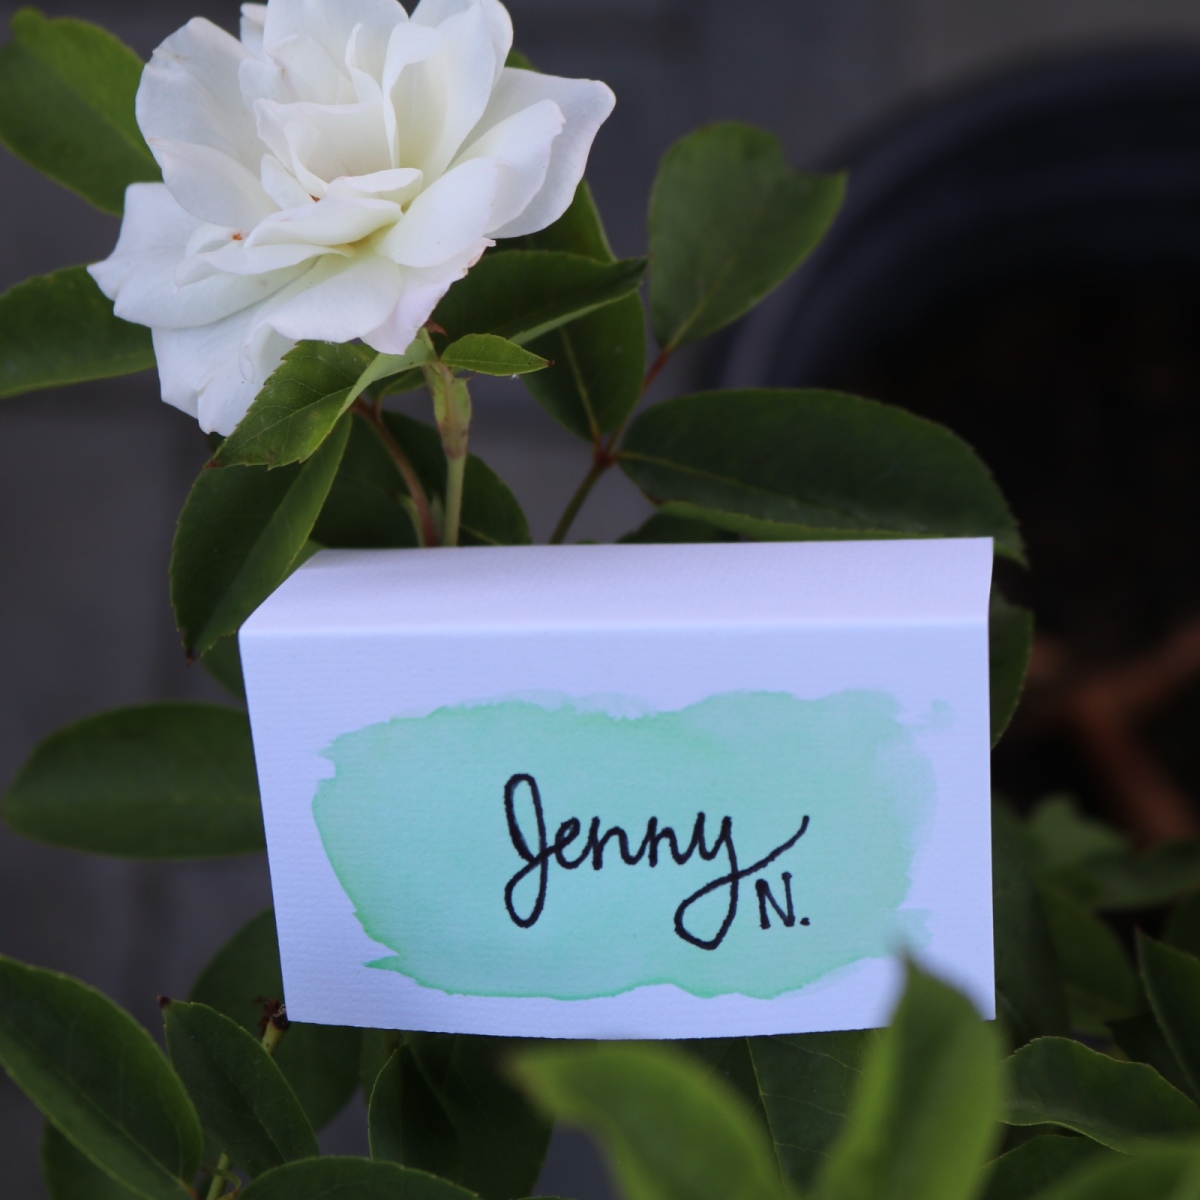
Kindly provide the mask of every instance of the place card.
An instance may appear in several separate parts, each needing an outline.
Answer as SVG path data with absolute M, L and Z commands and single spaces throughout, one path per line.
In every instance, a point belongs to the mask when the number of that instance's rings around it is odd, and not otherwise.
M 580 546 L 321 552 L 294 573 L 243 626 L 240 641 L 263 804 L 286 997 L 293 1020 L 374 1027 L 551 1037 L 664 1038 L 784 1033 L 879 1026 L 888 1020 L 907 954 L 967 991 L 985 1016 L 993 1016 L 987 612 L 993 549 L 988 538 L 862 542 Z

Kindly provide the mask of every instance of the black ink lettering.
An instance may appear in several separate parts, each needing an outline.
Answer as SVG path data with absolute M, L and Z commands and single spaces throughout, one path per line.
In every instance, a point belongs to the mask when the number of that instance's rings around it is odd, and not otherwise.
M 754 882 L 758 900 L 760 917 L 760 927 L 764 930 L 770 929 L 770 922 L 767 911 L 767 903 L 771 905 L 784 927 L 793 927 L 796 922 L 791 886 L 792 874 L 788 872 L 782 872 L 782 879 L 786 900 L 786 912 L 777 902 L 766 880 L 760 878 Z
M 536 781 L 530 774 L 516 774 L 509 779 L 504 788 L 505 812 L 511 841 L 518 854 L 528 864 L 510 878 L 505 890 L 505 904 L 510 917 L 520 928 L 529 928 L 538 921 L 545 904 L 548 880 L 548 862 L 545 819 L 540 795 Z M 522 783 L 528 787 L 534 811 L 538 835 L 538 851 L 531 851 L 517 821 L 515 811 L 515 794 Z M 538 896 L 528 917 L 523 918 L 517 913 L 513 899 L 514 890 L 524 878 L 535 870 L 539 872 Z
M 650 868 L 658 867 L 660 846 L 665 843 L 673 863 L 683 866 L 697 854 L 704 862 L 713 862 L 724 853 L 729 870 L 688 896 L 676 909 L 673 926 L 678 937 L 703 950 L 715 950 L 721 945 L 737 914 L 741 882 L 759 873 L 792 847 L 804 836 L 810 823 L 806 815 L 797 833 L 749 867 L 740 868 L 734 843 L 732 817 L 723 817 L 711 847 L 706 840 L 707 814 L 698 812 L 686 848 L 680 849 L 678 836 L 671 826 L 659 826 L 658 817 L 649 817 L 645 834 L 636 851 L 632 850 L 625 828 L 615 824 L 601 834 L 601 818 L 592 818 L 582 849 L 571 859 L 565 850 L 578 840 L 583 828 L 579 818 L 573 817 L 560 823 L 552 842 L 548 842 L 543 804 L 535 778 L 528 774 L 513 774 L 504 787 L 504 806 L 510 841 L 524 864 L 507 882 L 504 892 L 506 911 L 516 925 L 528 929 L 538 921 L 545 907 L 551 859 L 565 870 L 576 870 L 590 859 L 594 871 L 603 870 L 605 847 L 614 840 L 622 863 L 632 866 L 646 859 Z M 689 929 L 685 916 L 695 903 L 722 889 L 728 890 L 724 915 L 715 934 L 707 939 Z M 790 873 L 782 873 L 787 910 L 779 905 L 765 880 L 755 881 L 761 928 L 769 928 L 768 901 L 787 928 L 796 924 Z M 527 787 L 537 830 L 536 848 L 532 848 L 516 816 L 516 797 L 521 786 Z M 515 892 L 522 881 L 536 871 L 538 886 L 535 901 L 527 916 L 521 916 L 516 909 Z M 807 916 L 799 924 L 809 925 Z

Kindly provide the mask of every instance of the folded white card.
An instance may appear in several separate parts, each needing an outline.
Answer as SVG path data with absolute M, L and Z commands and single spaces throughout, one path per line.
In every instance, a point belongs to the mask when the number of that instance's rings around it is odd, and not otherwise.
M 568 1037 L 696 1037 L 871 1027 L 886 1022 L 900 980 L 899 957 L 907 953 L 967 990 L 985 1015 L 993 1015 L 987 615 L 992 556 L 990 539 L 818 543 L 540 547 L 321 552 L 298 571 L 245 623 L 240 639 L 264 810 L 287 1003 L 294 1020 L 405 1029 Z

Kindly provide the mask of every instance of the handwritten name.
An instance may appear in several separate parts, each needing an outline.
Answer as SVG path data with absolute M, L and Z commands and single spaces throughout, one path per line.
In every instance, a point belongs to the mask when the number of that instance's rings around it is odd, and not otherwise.
M 625 828 L 614 824 L 601 834 L 601 818 L 593 817 L 581 847 L 576 845 L 585 828 L 578 817 L 563 820 L 552 839 L 548 837 L 542 798 L 534 776 L 514 773 L 504 787 L 504 803 L 508 829 L 513 848 L 524 864 L 506 883 L 504 898 L 508 915 L 516 925 L 526 930 L 536 924 L 545 907 L 551 863 L 572 872 L 589 863 L 595 872 L 604 868 L 606 847 L 612 841 L 622 863 L 632 866 L 645 860 L 651 869 L 668 860 L 661 853 L 663 845 L 673 862 L 683 866 L 696 855 L 705 862 L 720 860 L 728 869 L 684 899 L 674 913 L 674 932 L 683 940 L 703 950 L 716 950 L 723 942 L 737 915 L 742 882 L 759 874 L 801 840 L 810 825 L 806 814 L 797 832 L 759 860 L 742 868 L 734 844 L 732 817 L 724 816 L 710 845 L 707 814 L 698 812 L 686 845 L 682 849 L 676 831 L 653 816 L 648 819 L 645 834 L 635 851 Z M 688 927 L 688 911 L 706 896 L 725 891 L 726 905 L 721 923 L 713 936 L 704 938 Z M 791 873 L 782 873 L 786 907 L 779 904 L 764 878 L 755 880 L 761 928 L 769 928 L 768 902 L 785 927 L 796 923 L 791 891 Z M 537 894 L 532 906 L 525 915 L 518 911 L 514 892 L 531 874 L 537 877 Z M 516 815 L 517 798 L 523 790 L 529 795 L 536 833 L 528 839 Z M 809 925 L 807 916 L 799 924 Z

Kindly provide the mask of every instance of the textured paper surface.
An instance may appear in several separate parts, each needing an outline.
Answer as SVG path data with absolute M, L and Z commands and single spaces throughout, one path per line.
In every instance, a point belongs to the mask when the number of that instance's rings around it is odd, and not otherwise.
M 303 567 L 247 622 L 240 637 L 262 791 L 288 1009 L 296 1020 L 395 1028 L 573 1037 L 676 1037 L 797 1032 L 883 1024 L 897 993 L 899 955 L 909 953 L 965 988 L 987 1016 L 993 1012 L 988 755 L 987 607 L 992 553 L 989 540 L 323 552 Z

